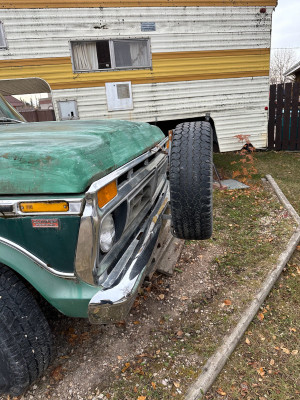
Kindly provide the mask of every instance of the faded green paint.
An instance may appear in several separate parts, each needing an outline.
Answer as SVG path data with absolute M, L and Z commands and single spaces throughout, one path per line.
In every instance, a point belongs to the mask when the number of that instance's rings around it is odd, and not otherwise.
M 80 220 L 79 216 L 60 216 L 48 216 L 23 217 L 13 218 L 1 218 L 0 223 L 0 236 L 12 241 L 24 248 L 54 269 L 64 272 L 74 272 L 74 261 L 76 250 Z M 59 229 L 53 228 L 33 228 L 31 219 L 44 219 L 55 218 L 59 220 Z
M 160 129 L 145 123 L 138 123 L 116 120 L 109 120 L 105 121 L 73 121 L 29 123 L 0 126 L 0 194 L 41 194 L 50 193 L 83 193 L 92 182 L 104 176 L 145 152 L 155 144 L 162 140 L 164 136 Z
M 53 306 L 65 315 L 72 317 L 88 317 L 87 312 L 88 304 L 93 295 L 101 289 L 97 287 L 89 285 L 81 281 L 71 280 L 60 278 L 53 275 L 35 264 L 33 261 L 16 250 L 0 242 L 0 262 L 8 266 L 13 269 L 21 275 Z

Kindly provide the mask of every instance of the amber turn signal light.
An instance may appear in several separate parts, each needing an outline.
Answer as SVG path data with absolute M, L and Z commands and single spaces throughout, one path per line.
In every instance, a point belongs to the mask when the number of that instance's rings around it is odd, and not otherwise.
M 24 202 L 20 203 L 19 207 L 22 212 L 25 213 L 37 213 L 44 212 L 42 213 L 57 212 L 67 212 L 69 209 L 69 205 L 67 202 L 63 201 L 58 201 L 56 202 Z
M 108 184 L 100 189 L 97 194 L 98 200 L 98 204 L 100 208 L 101 208 L 107 204 L 110 201 L 117 195 L 117 185 L 116 181 L 113 181 Z

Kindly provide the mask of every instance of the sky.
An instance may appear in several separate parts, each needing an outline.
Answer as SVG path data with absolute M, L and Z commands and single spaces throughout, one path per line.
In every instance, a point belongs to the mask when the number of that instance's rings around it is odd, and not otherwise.
M 271 44 L 272 49 L 279 48 L 294 48 L 300 62 L 300 0 L 278 0 L 278 5 L 275 10 L 273 14 L 272 35 L 272 39 Z

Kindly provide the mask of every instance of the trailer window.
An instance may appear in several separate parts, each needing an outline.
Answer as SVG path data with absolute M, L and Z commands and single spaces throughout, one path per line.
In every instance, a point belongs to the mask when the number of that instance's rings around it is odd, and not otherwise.
M 108 70 L 146 68 L 150 68 L 151 66 L 150 48 L 149 39 L 129 39 L 107 40 L 79 42 L 71 42 L 73 65 L 74 72 L 82 72 L 102 70 Z
M 7 48 L 5 36 L 4 31 L 3 23 L 0 20 L 0 49 L 3 48 Z

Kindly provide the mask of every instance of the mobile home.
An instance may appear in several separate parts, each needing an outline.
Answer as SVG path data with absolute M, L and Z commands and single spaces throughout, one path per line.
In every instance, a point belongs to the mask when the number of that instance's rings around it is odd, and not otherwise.
M 0 10 L 0 93 L 5 94 L 16 94 L 31 93 L 35 91 L 51 93 L 57 119 L 122 119 L 155 123 L 166 130 L 174 128 L 179 121 L 202 119 L 208 112 L 215 125 L 220 151 L 226 151 L 242 148 L 237 135 L 249 135 L 249 139 L 256 148 L 266 147 L 268 113 L 270 44 L 272 13 L 278 0 L 148 0 L 89 0 L 84 2 L 77 0 L 2 0 Z

